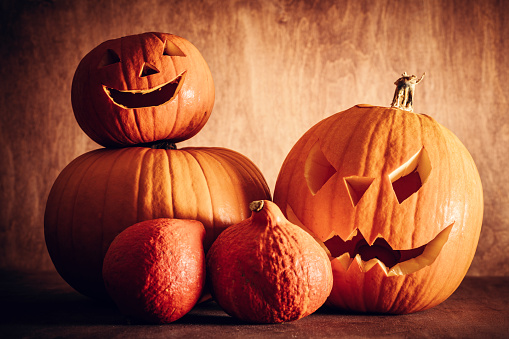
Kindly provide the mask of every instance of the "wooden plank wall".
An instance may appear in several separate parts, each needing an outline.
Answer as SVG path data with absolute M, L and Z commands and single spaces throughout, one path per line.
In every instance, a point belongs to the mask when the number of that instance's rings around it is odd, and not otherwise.
M 0 268 L 19 269 L 53 269 L 45 248 L 43 233 L 43 213 L 48 193 L 58 173 L 76 156 L 98 147 L 79 128 L 72 113 L 70 98 L 70 85 L 75 68 L 82 57 L 99 43 L 112 38 L 149 31 L 169 32 L 185 37 L 198 47 L 211 67 L 216 87 L 216 102 L 211 118 L 203 130 L 184 145 L 229 147 L 246 155 L 260 167 L 272 190 L 282 162 L 292 146 L 305 131 L 321 119 L 359 103 L 389 105 L 394 91 L 393 81 L 404 71 L 418 75 L 426 72 L 426 78 L 417 88 L 415 111 L 429 114 L 456 134 L 469 149 L 479 168 L 485 190 L 485 218 L 478 250 L 469 275 L 509 275 L 508 247 L 509 240 L 509 182 L 507 178 L 509 135 L 508 95 L 504 84 L 509 78 L 508 66 L 509 6 L 507 1 L 441 0 L 392 1 L 388 0 L 285 0 L 210 0 L 198 1 L 158 0 L 44 1 L 22 0 L 17 1 L 1 1 L 0 134 Z

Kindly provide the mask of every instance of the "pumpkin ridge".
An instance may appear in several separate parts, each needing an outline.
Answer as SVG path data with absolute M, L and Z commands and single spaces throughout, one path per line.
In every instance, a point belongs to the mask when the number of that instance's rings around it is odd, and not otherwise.
M 461 173 L 472 173 L 469 171 L 465 170 L 466 166 L 465 160 L 465 156 L 461 155 L 458 155 L 459 160 L 455 161 L 454 166 L 458 166 L 461 167 Z M 468 210 L 465 205 L 461 205 L 462 210 L 461 217 L 462 222 L 460 230 L 464 230 L 466 226 L 464 221 L 467 220 Z M 468 192 L 464 189 L 463 194 L 462 201 L 470 201 Z M 469 264 L 472 261 L 475 253 L 475 249 L 477 244 L 471 244 L 474 249 L 473 253 L 470 255 Z M 448 139 L 449 142 L 457 144 L 459 141 L 458 137 L 453 136 L 452 140 Z M 445 146 L 448 152 L 450 151 L 450 146 L 446 141 Z M 469 182 L 468 178 L 462 178 L 467 182 Z M 459 248 L 455 248 L 457 252 L 461 252 Z M 449 187 L 453 187 L 452 183 L 449 183 Z M 464 274 L 465 274 L 469 267 L 466 267 Z M 451 276 L 452 272 L 449 272 L 449 277 Z M 452 159 L 448 159 L 450 164 Z M 474 238 L 478 241 L 478 237 Z M 454 178 L 450 178 L 451 181 Z M 441 134 L 445 137 L 443 133 Z M 448 165 L 451 166 L 451 164 Z
M 141 180 L 143 172 L 143 168 L 147 162 L 147 158 L 151 155 L 150 154 L 148 149 L 144 149 L 141 154 L 140 158 L 140 164 L 137 168 L 137 172 L 136 177 L 138 180 L 137 184 L 136 200 L 137 200 L 136 204 L 137 210 L 136 212 L 137 216 L 136 221 L 139 222 L 145 219 L 140 213 L 144 210 L 142 199 L 144 195 L 140 192 L 143 192 L 142 186 L 146 183 L 142 180 Z
M 174 189 L 173 185 L 167 185 L 167 189 L 171 192 L 167 193 L 167 197 L 172 199 L 168 203 L 168 208 L 172 209 L 171 210 L 171 214 L 170 212 L 168 216 L 165 217 L 172 218 L 173 218 L 175 214 L 175 207 L 173 202 L 174 198 Z M 170 183 L 174 181 L 173 171 L 171 169 L 171 154 L 174 153 L 171 149 L 165 149 L 164 152 L 166 158 L 166 162 L 168 171 L 168 175 L 170 179 Z
M 417 220 L 419 211 L 417 206 L 421 206 L 423 202 L 423 197 L 421 194 L 417 194 L 417 197 L 416 202 L 414 206 L 413 220 Z M 424 120 L 420 115 L 418 120 L 420 124 L 420 128 L 421 136 L 426 135 L 425 132 L 425 126 L 426 122 Z M 414 247 L 418 243 L 416 240 L 416 233 L 415 229 L 416 227 L 414 222 L 410 223 L 413 224 L 413 229 L 411 233 L 412 235 L 412 246 Z M 432 167 L 433 173 L 428 174 L 430 175 L 434 175 L 436 170 L 437 170 L 435 165 L 431 165 Z M 434 210 L 436 210 L 438 199 L 434 199 L 435 203 Z M 423 142 L 423 149 L 425 149 L 425 146 Z M 438 194 L 438 191 L 437 193 L 434 194 Z M 424 183 L 421 184 L 424 185 Z
M 252 161 L 247 162 L 242 162 L 240 159 L 244 158 L 244 156 L 238 152 L 229 150 L 224 148 L 215 148 L 216 151 L 223 157 L 229 160 L 233 165 L 236 165 L 231 168 L 236 170 L 241 169 L 247 172 L 252 180 L 256 180 L 255 183 L 259 187 L 263 187 L 266 194 L 270 197 L 270 190 L 268 186 L 264 177 L 257 174 L 262 172 L 260 170 Z M 216 158 L 220 161 L 220 160 L 216 154 L 210 154 Z
M 366 177 L 370 176 L 365 171 L 370 168 L 371 164 L 367 163 L 372 149 L 376 149 L 373 145 L 377 139 L 375 138 L 377 130 L 381 129 L 381 125 L 385 122 L 385 116 L 389 115 L 393 117 L 393 112 L 385 110 L 379 107 L 374 107 L 370 108 L 362 108 L 365 112 L 360 122 L 363 123 L 361 127 L 366 128 L 367 132 L 365 132 L 368 139 L 366 145 L 362 150 L 364 156 L 360 156 L 365 160 L 363 161 L 359 161 L 359 172 L 360 176 Z M 353 128 L 351 133 L 353 138 L 355 133 L 352 131 L 358 131 L 360 123 Z M 343 147 L 347 149 L 351 146 L 348 144 Z M 385 145 L 389 144 L 386 140 Z M 373 114 L 373 109 L 375 111 Z
M 451 154 L 451 151 L 448 146 L 446 138 L 441 129 L 428 128 L 433 133 L 433 137 L 436 141 L 434 145 L 438 145 L 434 151 L 439 147 L 441 148 L 438 152 L 444 152 L 444 154 Z M 451 168 L 451 157 L 441 157 L 437 159 L 440 163 L 436 165 L 432 163 L 432 171 L 429 175 L 442 177 L 441 173 L 444 162 L 447 168 Z M 423 135 L 428 135 L 431 133 L 424 134 L 424 128 L 434 121 L 431 117 L 426 117 L 420 116 L 421 127 Z M 433 210 L 438 210 L 437 204 L 443 199 L 439 197 L 440 193 L 440 189 L 434 189 L 435 197 L 438 196 L 438 198 L 434 198 L 434 206 L 432 206 Z M 441 181 L 440 185 L 446 189 L 446 190 L 453 186 L 451 182 L 452 178 L 448 178 L 448 182 Z M 419 194 L 417 194 L 416 206 L 423 206 L 423 197 Z M 448 225 L 439 225 L 440 228 L 435 230 L 432 236 L 435 237 Z M 412 243 L 416 243 L 417 232 L 413 232 Z M 418 218 L 417 213 L 420 212 L 419 208 L 415 207 L 414 218 Z M 451 223 L 448 219 L 445 223 Z M 450 203 L 447 200 L 447 205 Z
M 186 84 L 182 83 L 179 92 L 174 96 L 173 100 L 176 100 L 178 104 L 177 105 L 173 119 L 173 123 L 169 133 L 166 135 L 173 135 L 177 129 L 178 128 L 180 128 L 179 124 L 178 124 L 181 111 L 181 105 L 183 105 L 182 101 L 183 101 L 182 95 L 179 95 L 182 88 Z M 174 73 L 178 75 L 177 70 L 175 63 L 172 63 Z M 192 132 L 191 135 L 193 135 Z
M 390 218 L 394 212 L 394 208 L 391 206 L 389 211 L 380 207 L 385 205 L 384 204 L 386 196 L 383 189 L 379 188 L 378 189 L 376 200 L 376 208 L 371 211 L 371 224 L 374 225 L 374 230 L 365 236 L 368 243 L 373 243 L 380 232 L 381 234 L 380 225 L 383 225 L 384 229 L 389 226 L 387 221 L 388 217 Z M 385 120 L 380 113 L 378 122 L 372 130 L 381 130 L 380 124 L 386 124 L 391 126 L 391 127 L 384 143 L 385 147 L 383 148 L 383 152 L 379 151 L 380 153 L 387 154 L 388 146 L 392 138 L 393 132 L 392 126 L 393 126 L 395 119 L 395 114 L 389 114 L 390 121 L 385 121 Z M 387 161 L 382 166 L 380 171 L 382 174 L 382 178 L 381 187 L 383 187 L 383 179 L 387 169 Z M 374 212 L 380 208 L 384 213 L 384 215 L 380 215 L 383 213 L 376 213 Z M 357 213 L 354 213 L 355 218 L 354 219 L 355 224 L 357 224 Z M 371 142 L 373 139 L 373 133 L 370 138 L 370 149 L 372 149 Z
M 210 192 L 211 191 L 210 189 L 211 185 L 210 184 L 210 180 L 207 175 L 207 171 L 204 168 L 199 158 L 199 154 L 192 154 L 190 151 L 189 153 L 193 160 L 194 159 L 199 167 L 201 171 L 200 171 L 203 176 L 207 186 L 208 195 L 208 199 L 210 202 L 211 211 L 209 211 L 210 215 L 214 216 L 216 209 L 214 201 Z M 215 232 L 216 228 L 215 218 L 212 217 L 212 221 L 211 225 L 213 229 L 213 233 L 215 237 L 216 236 Z M 196 195 L 196 199 L 198 200 L 201 198 L 197 196 Z M 201 160 L 206 161 L 206 158 Z M 197 213 L 198 215 L 198 210 Z
M 76 231 L 75 228 L 77 223 L 76 218 L 77 218 L 76 213 L 78 201 L 79 194 L 75 194 L 73 205 L 71 213 L 70 211 L 71 218 L 70 223 L 71 227 L 69 227 L 69 236 L 70 248 L 75 249 L 76 245 L 75 236 Z M 77 191 L 78 192 L 83 189 L 84 185 L 84 179 L 89 171 L 91 171 L 100 160 L 102 161 L 108 155 L 106 151 L 101 153 L 99 158 L 93 159 L 91 163 L 87 165 L 86 170 L 84 170 L 80 176 Z M 73 274 L 69 277 L 73 281 L 78 278 L 82 278 L 75 275 L 77 274 Z M 74 250 L 67 254 L 74 258 L 77 255 Z M 76 171 L 79 168 L 75 168 Z M 96 154 L 100 152 L 99 150 Z
M 400 302 L 398 302 L 399 300 L 404 299 L 403 303 L 407 303 L 409 302 L 406 298 L 402 297 L 403 289 L 403 285 L 404 287 L 407 283 L 408 285 L 408 280 L 410 279 L 408 275 L 404 275 L 403 279 L 401 280 L 396 281 L 397 287 L 396 289 L 397 291 L 394 297 L 391 297 L 391 299 L 390 306 L 388 306 L 389 312 L 397 312 L 397 308 L 400 307 Z M 388 278 L 384 278 L 382 279 L 386 279 Z M 382 300 L 384 300 L 383 297 Z
M 65 183 L 61 183 L 57 181 L 63 188 L 56 187 L 52 187 L 48 200 L 54 198 L 54 194 L 58 194 L 58 203 L 56 203 L 57 209 L 50 214 L 47 210 L 45 213 L 45 224 L 50 224 L 55 227 L 50 231 L 48 227 L 45 230 L 45 241 L 48 242 L 48 240 L 56 246 L 50 252 L 51 259 L 56 260 L 60 257 L 61 247 L 59 241 L 55 239 L 54 241 L 49 239 L 58 238 L 58 234 L 61 232 L 62 224 L 58 221 L 62 218 L 61 215 L 62 202 L 64 198 L 64 192 L 66 192 L 69 184 L 75 176 L 74 173 L 79 170 L 82 170 L 83 163 L 91 156 L 85 154 L 72 161 L 73 170 L 68 173 L 61 173 L 59 177 L 66 175 Z M 72 232 L 72 226 L 68 229 Z M 72 235 L 71 237 L 70 236 L 72 242 Z
M 229 152 L 225 152 L 221 153 L 224 158 L 222 158 L 227 160 L 223 163 L 220 158 L 220 157 L 210 151 L 208 154 L 213 160 L 217 162 L 224 171 L 228 173 L 228 180 L 235 190 L 241 189 L 233 182 L 232 178 L 235 177 L 230 174 L 237 171 L 240 172 L 240 168 L 245 171 L 245 165 L 237 161 L 236 160 L 233 153 Z M 239 195 L 235 193 L 235 199 L 237 203 L 237 206 L 242 206 L 244 202 L 239 201 Z M 247 171 L 246 170 L 250 175 L 254 174 Z M 253 175 L 252 178 L 258 177 Z
M 106 179 L 106 185 L 104 193 L 104 202 L 102 205 L 102 209 L 101 214 L 103 215 L 105 214 L 106 204 L 108 193 L 108 189 L 110 186 L 110 181 L 109 179 L 117 162 L 123 155 L 122 149 L 118 151 L 120 152 L 116 152 L 113 155 L 112 153 L 110 163 L 107 168 L 107 175 L 105 171 L 104 177 L 108 179 Z M 101 244 L 101 252 L 102 256 L 104 256 L 110 244 L 105 244 L 104 239 L 104 231 L 106 228 L 104 224 L 104 218 L 103 223 L 100 228 L 101 229 L 100 233 L 101 237 L 99 244 Z M 115 157 L 112 156 L 115 155 Z

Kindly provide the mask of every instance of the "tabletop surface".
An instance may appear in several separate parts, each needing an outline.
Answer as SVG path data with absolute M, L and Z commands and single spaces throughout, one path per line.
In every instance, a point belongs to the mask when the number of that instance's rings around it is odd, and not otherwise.
M 467 277 L 453 295 L 443 303 L 429 310 L 407 315 L 372 315 L 347 313 L 323 307 L 313 314 L 294 322 L 270 325 L 258 325 L 242 323 L 223 312 L 215 302 L 211 301 L 200 304 L 184 317 L 173 323 L 165 325 L 150 325 L 133 323 L 119 312 L 113 305 L 98 302 L 81 295 L 68 286 L 55 272 L 22 272 L 0 271 L 0 338 L 166 338 L 170 337 L 209 338 L 228 338 L 232 337 L 253 338 L 360 338 L 364 337 L 417 338 L 509 338 L 509 277 Z

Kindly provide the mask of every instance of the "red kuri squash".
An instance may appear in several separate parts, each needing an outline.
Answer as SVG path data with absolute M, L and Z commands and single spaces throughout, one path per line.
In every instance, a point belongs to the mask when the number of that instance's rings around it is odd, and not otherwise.
M 294 321 L 313 313 L 325 302 L 332 288 L 332 274 L 330 261 L 326 253 L 310 235 L 297 226 L 290 223 L 274 203 L 264 200 L 251 202 L 250 207 L 253 212 L 250 218 L 228 228 L 216 239 L 207 255 L 207 270 L 213 296 L 218 303 L 228 314 L 245 321 L 257 323 L 276 323 Z
M 205 235 L 205 229 L 199 221 L 161 218 L 141 222 L 131 226 L 123 231 L 114 239 L 105 256 L 103 267 L 103 274 L 106 290 L 121 312 L 137 320 L 159 324 L 170 323 L 177 320 L 189 312 L 199 300 L 205 283 L 205 254 L 203 248 L 203 239 Z

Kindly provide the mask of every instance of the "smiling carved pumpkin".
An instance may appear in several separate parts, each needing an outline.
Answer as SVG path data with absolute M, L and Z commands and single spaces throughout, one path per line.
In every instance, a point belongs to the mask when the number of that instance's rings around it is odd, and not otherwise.
M 323 120 L 310 129 L 295 145 L 284 162 L 276 183 L 274 199 L 290 221 L 300 225 L 314 235 L 324 246 L 331 257 L 335 284 L 327 304 L 344 309 L 365 312 L 408 313 L 426 309 L 439 304 L 452 294 L 464 277 L 473 258 L 481 229 L 483 210 L 482 185 L 475 165 L 467 150 L 454 134 L 427 115 L 413 113 L 404 106 L 384 107 L 358 105 Z M 408 95 L 397 91 L 395 101 L 399 95 Z
M 200 131 L 210 116 L 214 102 L 214 85 L 209 68 L 199 51 L 187 40 L 172 34 L 160 33 L 145 33 L 107 41 L 96 47 L 84 57 L 78 66 L 73 79 L 72 90 L 72 104 L 75 116 L 82 130 L 96 142 L 107 147 L 150 143 L 162 140 L 176 142 L 188 139 Z

